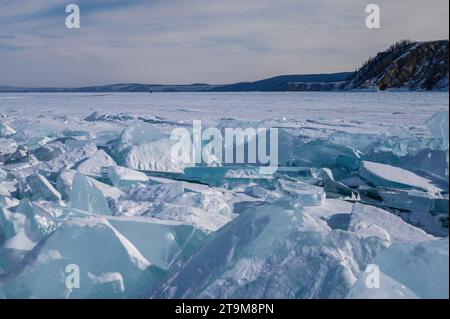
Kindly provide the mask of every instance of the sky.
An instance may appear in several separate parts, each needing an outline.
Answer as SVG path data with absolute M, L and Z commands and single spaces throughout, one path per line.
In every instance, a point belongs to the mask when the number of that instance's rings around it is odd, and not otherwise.
M 80 6 L 81 29 L 67 29 L 65 7 L 72 2 L 68 0 L 0 0 L 0 85 L 40 87 L 46 86 L 71 87 L 118 83 L 177 84 L 200 83 L 220 84 L 255 80 L 285 74 L 328 73 L 353 70 L 361 65 L 367 58 L 388 47 L 395 41 L 406 38 L 421 41 L 449 38 L 449 0 L 441 0 L 219 0 L 80 0 L 72 1 Z M 380 6 L 381 27 L 377 29 L 366 29 L 366 5 L 374 3 Z

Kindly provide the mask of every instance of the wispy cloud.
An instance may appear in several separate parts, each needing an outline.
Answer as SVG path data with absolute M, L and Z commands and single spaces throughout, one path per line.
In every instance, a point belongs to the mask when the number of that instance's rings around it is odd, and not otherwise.
M 369 31 L 364 26 L 366 2 L 358 0 L 333 1 L 329 0 L 158 0 L 153 1 L 135 0 L 78 0 L 81 10 L 81 30 L 67 30 L 64 25 L 66 0 L 0 0 L 0 84 L 39 86 L 43 85 L 72 86 L 119 82 L 174 83 L 202 82 L 219 83 L 256 79 L 277 74 L 328 72 L 354 69 L 368 56 L 402 38 L 422 40 L 441 38 L 448 38 L 448 0 L 435 0 L 432 4 L 417 0 L 377 0 L 382 9 L 382 29 Z

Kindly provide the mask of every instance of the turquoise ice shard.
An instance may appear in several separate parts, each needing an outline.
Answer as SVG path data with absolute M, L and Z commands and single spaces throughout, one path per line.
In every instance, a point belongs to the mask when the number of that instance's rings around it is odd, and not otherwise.
M 302 206 L 319 206 L 325 198 L 325 193 L 323 188 L 302 182 L 298 181 L 291 181 L 280 179 L 276 182 L 279 189 L 283 194 L 291 197 L 294 201 L 296 203 Z
M 381 272 L 378 273 L 377 278 L 379 281 L 379 287 L 377 286 L 371 287 L 372 278 L 374 275 L 373 271 L 378 271 L 378 268 L 373 268 L 368 267 L 367 271 L 364 271 L 356 283 L 351 289 L 345 298 L 348 299 L 420 299 L 417 295 L 407 287 L 394 279 Z
M 70 199 L 72 207 L 83 211 L 98 215 L 110 215 L 112 214 L 108 204 L 107 197 L 115 198 L 120 197 L 121 193 L 120 191 L 110 186 L 97 181 L 77 172 L 74 176 Z
M 64 152 L 63 148 L 63 144 L 56 142 L 58 143 L 53 143 L 44 145 L 38 148 L 34 151 L 34 155 L 37 160 L 42 161 L 48 161 L 60 155 Z
M 50 203 L 44 202 L 32 202 L 28 200 L 24 199 L 20 203 L 15 210 L 16 213 L 21 213 L 25 215 L 29 221 L 29 227 L 27 231 L 31 239 L 37 242 L 44 239 L 52 233 L 59 225 L 66 214 L 61 208 L 52 207 Z
M 164 202 L 169 202 L 175 198 L 182 195 L 184 192 L 183 182 L 172 182 L 174 183 L 157 184 L 153 185 L 149 185 L 139 184 L 131 186 L 121 198 L 136 201 L 148 201 L 156 204 Z
M 115 152 L 121 153 L 119 152 L 126 150 L 129 146 L 133 145 L 137 145 L 169 137 L 166 134 L 160 131 L 153 126 L 144 122 L 140 121 L 136 121 L 124 129 L 118 138 L 114 143 Z
M 402 243 L 394 244 L 376 256 L 373 263 L 380 271 L 379 289 L 375 289 L 367 286 L 366 283 L 367 273 L 362 276 L 348 294 L 347 298 L 387 298 L 391 297 L 408 299 L 413 297 L 439 299 L 449 299 L 449 243 L 448 238 L 436 240 L 430 240 L 418 243 Z
M 232 149 L 234 157 L 232 161 L 227 161 L 226 164 L 241 165 L 249 164 L 278 166 L 289 165 L 294 161 L 296 148 L 299 144 L 299 139 L 284 128 L 262 127 L 260 122 L 252 121 L 245 121 L 233 119 L 222 119 L 216 126 L 222 133 L 225 138 L 225 144 L 223 148 L 224 154 L 227 148 Z M 249 150 L 251 146 L 257 154 L 264 151 L 266 155 L 272 155 L 277 157 L 277 164 L 264 162 L 258 156 L 254 162 L 249 157 Z M 237 137 L 232 143 L 231 139 L 227 139 L 227 137 L 238 136 L 245 137 L 237 141 Z M 236 155 L 239 151 L 243 156 L 243 161 L 239 160 Z M 263 150 L 264 146 L 267 149 Z
M 328 199 L 329 198 L 337 198 L 342 197 L 357 200 L 359 199 L 359 193 L 355 190 L 354 190 L 339 182 L 334 180 L 333 174 L 331 170 L 326 168 L 324 168 L 319 170 L 319 174 L 322 180 L 323 187 Z
M 353 206 L 348 229 L 349 231 L 365 235 L 366 236 L 376 236 L 386 240 L 392 243 L 401 242 L 419 242 L 434 239 L 434 237 L 425 233 L 422 229 L 412 226 L 399 217 L 389 212 L 376 207 L 355 203 Z
M 125 186 L 129 186 L 138 183 L 146 183 L 149 179 L 146 174 L 142 173 L 142 172 L 125 167 L 121 166 L 110 166 L 107 171 L 108 176 L 111 181 L 116 187 Z
M 379 206 L 396 214 L 409 223 L 413 225 L 417 225 L 426 232 L 435 236 L 443 237 L 448 236 L 448 196 L 444 197 L 434 197 L 425 192 L 418 190 L 378 189 L 367 187 L 360 187 L 359 191 L 361 195 L 361 202 L 366 204 Z
M 128 239 L 151 264 L 166 270 L 179 258 L 189 256 L 199 247 L 205 238 L 205 234 L 196 228 L 188 225 L 159 221 L 155 219 L 145 217 L 135 218 L 127 218 L 115 217 L 108 220 L 113 227 Z
M 433 135 L 438 141 L 438 144 L 442 150 L 446 151 L 446 157 L 447 163 L 446 167 L 445 176 L 448 177 L 449 173 L 449 112 L 438 112 L 428 119 L 425 123 Z
M 16 233 L 16 232 L 12 218 L 12 212 L 8 210 L 8 209 L 4 207 L 0 207 L 0 226 L 2 237 L 2 241 L 4 241 L 13 237 Z M 6 200 L 2 197 L 3 201 L 5 201 Z
M 418 175 L 410 171 L 401 168 L 375 162 L 363 161 L 360 166 L 359 173 L 360 176 L 374 185 L 393 188 L 408 189 L 418 189 L 433 195 L 439 194 L 442 190 L 432 184 L 429 180 Z
M 449 150 L 449 112 L 437 112 L 425 122 L 426 125 L 435 138 L 438 139 L 439 144 L 443 150 Z
M 377 253 L 386 247 L 387 243 L 375 237 L 367 238 L 351 233 L 335 230 L 331 231 L 325 222 L 297 208 L 293 208 L 288 202 L 282 200 L 269 205 L 264 205 L 248 210 L 214 233 L 200 250 L 192 256 L 181 269 L 174 269 L 163 283 L 150 292 L 150 296 L 156 298 L 337 298 L 344 297 L 355 282 L 360 273 Z
M 0 183 L 6 180 L 8 175 L 6 171 L 1 168 L 0 169 Z
M 78 172 L 88 176 L 97 177 L 102 177 L 102 169 L 105 168 L 105 169 L 111 166 L 115 166 L 116 164 L 114 160 L 103 150 L 99 150 L 89 158 L 85 160 L 78 165 L 76 169 Z
M 51 184 L 45 177 L 39 174 L 27 176 L 26 180 L 30 189 L 31 194 L 33 199 L 41 199 L 51 201 L 58 201 L 62 199 L 61 195 Z
M 72 188 L 73 179 L 76 173 L 78 173 L 74 170 L 72 169 L 68 169 L 66 170 L 62 170 L 58 175 L 56 179 L 56 186 L 57 190 L 61 193 L 63 199 L 66 200 L 70 200 L 70 196 Z
M 271 174 L 267 174 L 260 167 L 254 166 L 233 166 L 211 167 L 199 166 L 201 167 L 186 167 L 184 170 L 184 176 L 187 180 L 199 182 L 214 186 L 219 186 L 237 183 L 261 183 L 265 185 L 271 184 L 275 170 L 271 171 Z
M 353 172 L 358 170 L 362 157 L 362 153 L 358 150 L 349 146 L 343 145 L 335 144 L 327 140 L 320 139 L 305 143 L 295 149 L 295 160 L 294 162 L 295 166 L 321 168 L 328 168 L 332 170 L 337 179 L 347 176 L 348 172 Z
M 34 202 L 24 199 L 20 203 L 10 200 L 6 202 L 7 206 L 0 209 L 0 233 L 3 233 L 3 239 L 4 243 L 0 245 L 0 263 L 5 271 L 9 271 L 15 268 L 32 249 L 41 242 L 50 236 L 53 231 L 59 226 L 65 214 L 61 209 L 52 206 L 50 202 Z
M 136 121 L 122 131 L 121 135 L 114 141 L 111 154 L 118 164 L 132 169 L 154 171 L 169 171 L 180 172 L 186 165 L 186 163 L 180 163 L 171 157 L 171 149 L 174 143 L 170 139 L 168 135 L 160 131 L 149 124 L 140 121 Z
M 16 151 L 18 146 L 16 142 L 12 139 L 8 138 L 0 138 L 0 158 L 6 157 L 11 155 L 12 154 Z
M 73 217 L 61 226 L 44 242 L 36 253 L 20 271 L 16 272 L 0 283 L 0 293 L 2 298 L 50 298 L 119 297 L 116 290 L 112 289 L 105 290 L 103 285 L 98 286 L 98 282 L 89 278 L 88 273 L 98 276 L 108 273 L 120 273 L 124 281 L 125 293 L 132 292 L 134 286 L 138 284 L 140 280 L 148 279 L 152 277 L 150 273 L 144 278 L 143 273 L 151 265 L 149 261 L 145 259 L 132 243 L 121 234 L 103 217 L 80 217 Z M 61 274 L 69 274 L 74 267 L 79 271 L 80 279 L 80 289 L 71 289 L 66 284 L 66 276 Z
M 24 127 L 19 130 L 14 134 L 9 136 L 21 144 L 33 149 L 38 147 L 57 137 L 58 133 L 60 132 L 60 128 L 50 126 L 46 124 L 40 123 L 34 123 Z

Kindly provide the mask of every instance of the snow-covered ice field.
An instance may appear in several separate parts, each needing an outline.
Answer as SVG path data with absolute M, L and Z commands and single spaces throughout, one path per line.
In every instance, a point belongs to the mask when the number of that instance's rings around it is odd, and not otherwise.
M 133 115 L 151 118 L 159 118 L 175 123 L 191 123 L 192 119 L 207 121 L 217 121 L 223 118 L 232 118 L 265 122 L 278 126 L 298 128 L 309 134 L 319 134 L 335 130 L 362 132 L 383 132 L 391 125 L 406 125 L 411 126 L 420 125 L 435 112 L 448 111 L 448 93 L 435 92 L 431 93 L 412 92 L 404 93 L 381 93 L 284 92 L 280 93 L 114 93 L 78 93 L 70 94 L 66 93 L 4 94 L 0 95 L 0 110 L 2 115 L 18 119 L 29 118 L 35 121 L 38 116 L 44 116 L 47 121 L 61 122 L 61 117 L 68 120 L 67 126 L 77 125 L 81 127 L 90 125 L 79 121 L 95 111 L 104 114 L 115 114 L 130 111 Z M 111 125 L 112 129 L 118 125 Z
M 449 93 L 402 92 L 352 93 L 278 93 L 67 93 L 0 94 L 0 298 L 326 298 L 449 298 L 448 195 L 448 123 Z M 192 128 L 192 120 L 201 120 L 204 127 L 270 127 L 279 129 L 278 169 L 266 174 L 253 165 L 222 165 L 216 161 L 193 165 L 174 163 L 170 155 L 169 133 L 176 127 Z

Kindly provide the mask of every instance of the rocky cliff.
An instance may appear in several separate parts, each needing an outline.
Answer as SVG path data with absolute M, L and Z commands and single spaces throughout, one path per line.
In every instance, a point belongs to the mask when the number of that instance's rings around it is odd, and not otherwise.
M 449 52 L 449 40 L 443 40 L 441 41 L 419 42 L 401 41 L 393 45 L 387 50 L 379 53 L 374 57 L 369 59 L 353 76 L 344 89 L 378 89 L 382 90 L 389 89 L 428 90 L 448 90 L 449 68 L 448 64 Z

